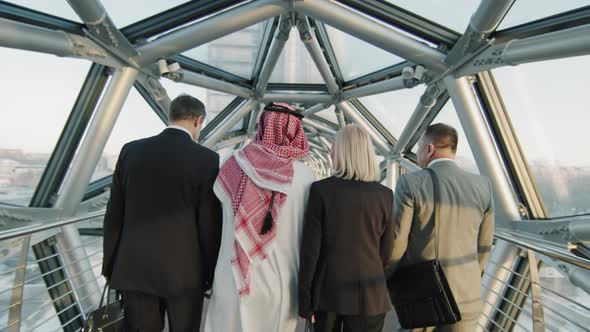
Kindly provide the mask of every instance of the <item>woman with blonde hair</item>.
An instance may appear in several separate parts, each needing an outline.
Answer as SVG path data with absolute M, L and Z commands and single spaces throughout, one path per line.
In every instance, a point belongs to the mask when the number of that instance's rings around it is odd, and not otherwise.
M 305 217 L 300 258 L 299 283 L 299 315 L 305 319 L 315 318 L 315 332 L 342 331 L 368 332 L 382 331 L 386 312 L 391 308 L 383 269 L 392 251 L 393 195 L 392 190 L 378 183 L 379 171 L 370 137 L 362 128 L 356 125 L 346 125 L 336 136 L 331 153 L 333 164 L 333 176 L 312 184 Z

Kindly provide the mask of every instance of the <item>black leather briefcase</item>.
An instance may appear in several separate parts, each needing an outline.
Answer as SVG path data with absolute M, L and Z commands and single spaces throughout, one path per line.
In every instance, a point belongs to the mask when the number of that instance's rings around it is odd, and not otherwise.
M 124 331 L 124 308 L 122 299 L 118 299 L 111 303 L 110 298 L 110 287 L 108 281 L 103 291 L 99 308 L 93 311 L 89 314 L 83 331 L 86 332 L 120 332 Z M 102 302 L 105 300 L 105 292 L 107 293 L 106 298 L 106 304 Z
M 432 219 L 434 223 L 435 259 L 428 261 L 401 267 L 395 273 L 388 281 L 391 299 L 396 311 L 401 326 L 405 329 L 419 328 L 456 323 L 461 320 L 460 312 L 441 265 L 438 259 L 438 236 L 436 216 L 438 215 L 438 207 L 440 200 L 437 177 L 432 169 L 427 169 L 432 178 L 434 189 L 435 204 Z

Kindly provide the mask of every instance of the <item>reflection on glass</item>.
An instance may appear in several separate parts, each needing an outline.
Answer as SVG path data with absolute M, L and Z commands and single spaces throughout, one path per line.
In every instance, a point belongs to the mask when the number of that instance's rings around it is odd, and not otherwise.
M 0 84 L 2 112 L 0 112 L 0 202 L 19 205 L 28 205 L 75 101 L 90 66 L 87 61 L 58 57 L 37 53 L 0 48 L 0 57 L 7 65 L 2 66 L 2 74 Z
M 411 89 L 406 89 L 360 98 L 361 103 L 379 120 L 394 137 L 399 137 L 409 119 L 418 103 L 420 97 L 425 90 L 425 86 L 421 85 Z
M 127 143 L 135 140 L 157 135 L 164 129 L 165 125 L 143 98 L 135 89 L 131 89 L 115 125 L 105 147 L 101 158 L 96 168 L 92 177 L 91 182 L 112 174 L 114 171 L 118 157 L 122 147 Z
M 456 158 L 457 164 L 466 171 L 477 174 L 480 174 L 478 169 L 472 152 L 454 107 L 453 103 L 449 100 L 436 117 L 432 123 L 432 124 L 439 123 L 444 123 L 453 127 L 457 130 L 458 136 L 458 144 Z
M 199 61 L 247 79 L 251 78 L 253 69 L 260 49 L 264 33 L 268 22 L 265 22 L 254 25 L 216 40 L 183 53 L 183 55 L 187 56 Z
M 519 0 L 514 2 L 513 6 L 502 21 L 498 28 L 500 30 L 508 28 L 561 13 L 563 12 L 590 5 L 589 0 L 569 0 L 565 1 L 543 0 Z
M 291 30 L 289 38 L 279 58 L 276 66 L 270 78 L 270 82 L 275 83 L 310 83 L 308 84 L 324 83 L 324 82 L 316 66 L 300 38 L 298 30 L 294 28 Z
M 576 268 L 565 264 L 557 264 L 558 262 L 547 258 L 543 258 L 543 265 L 541 265 L 539 273 L 540 278 L 542 301 L 544 309 L 544 323 L 547 331 L 587 331 L 588 323 L 588 317 L 590 317 L 590 311 L 582 306 L 590 303 L 590 295 L 583 290 L 571 283 L 567 275 L 567 270 L 577 269 Z M 532 321 L 533 323 L 531 300 L 527 299 L 521 312 L 514 330 L 519 332 L 532 331 Z
M 205 121 L 205 125 L 217 116 L 231 101 L 235 99 L 235 96 L 220 92 L 206 89 L 187 84 L 179 83 L 166 79 L 161 79 L 160 81 L 163 87 L 166 89 L 167 93 L 171 100 L 182 94 L 188 94 L 200 100 L 205 105 L 207 114 Z
M 338 63 L 345 81 L 347 81 L 379 70 L 399 63 L 404 61 L 404 59 L 385 51 L 355 37 L 339 30 L 326 25 L 326 29 Z M 370 55 L 370 61 L 361 61 L 365 55 Z
M 330 106 L 330 107 L 322 111 L 315 113 L 314 115 L 318 116 L 324 119 L 332 122 L 336 124 L 338 124 L 338 120 L 335 112 L 335 108 L 334 106 Z
M 588 71 L 581 69 L 590 67 L 590 56 L 534 63 L 512 67 L 505 67 L 494 70 L 494 74 L 513 125 L 532 173 L 550 216 L 555 217 L 590 213 L 590 157 L 585 146 L 590 137 L 588 127 L 590 116 L 587 97 Z
M 140 2 L 132 1 L 110 0 L 100 0 L 101 3 L 117 27 L 121 28 L 146 18 L 182 4 L 189 0 L 168 0 L 164 1 L 160 0 L 143 0 Z
M 455 0 L 451 2 L 435 0 L 422 0 L 418 1 L 412 0 L 385 0 L 388 2 L 412 12 L 418 15 L 442 25 L 459 32 L 463 32 L 467 28 L 470 19 L 472 15 L 476 10 L 480 2 L 479 0 Z

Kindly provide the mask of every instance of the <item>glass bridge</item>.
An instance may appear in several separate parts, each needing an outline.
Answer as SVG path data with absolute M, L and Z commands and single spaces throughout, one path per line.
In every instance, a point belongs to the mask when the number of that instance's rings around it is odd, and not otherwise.
M 415 142 L 430 122 L 445 122 L 460 129 L 458 161 L 463 168 L 490 177 L 497 207 L 495 244 L 481 284 L 485 305 L 478 323 L 480 331 L 589 331 L 590 325 L 590 156 L 589 152 L 590 0 L 255 0 L 154 0 L 132 1 L 106 0 L 0 0 L 0 331 L 78 331 L 89 311 L 96 307 L 104 281 L 99 272 L 102 259 L 102 221 L 115 162 L 123 143 L 158 133 L 165 127 L 170 99 L 186 92 L 205 101 L 209 115 L 200 143 L 226 156 L 250 141 L 263 103 L 274 101 L 293 103 L 307 115 L 304 123 L 312 149 L 308 161 L 319 178 L 330 175 L 329 148 L 335 132 L 346 123 L 357 123 L 368 130 L 380 157 L 383 183 L 394 188 L 398 174 L 416 170 Z M 394 330 L 395 318 L 389 318 L 385 332 Z

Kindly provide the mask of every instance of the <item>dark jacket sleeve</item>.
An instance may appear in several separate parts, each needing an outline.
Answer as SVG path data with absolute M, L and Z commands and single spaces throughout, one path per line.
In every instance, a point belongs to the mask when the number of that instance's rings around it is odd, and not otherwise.
M 209 290 L 212 286 L 213 278 L 220 247 L 222 227 L 222 212 L 220 203 L 213 191 L 213 187 L 219 171 L 219 157 L 217 153 L 211 162 L 215 163 L 211 167 L 209 172 L 205 175 L 204 179 L 199 188 L 199 203 L 197 217 L 197 221 L 202 258 L 203 275 L 205 291 Z
M 320 256 L 322 236 L 323 203 L 317 189 L 316 185 L 312 184 L 310 191 L 304 222 L 303 232 L 300 250 L 300 261 L 298 294 L 299 302 L 299 316 L 306 318 L 310 317 L 312 313 L 312 292 L 316 275 L 317 265 Z
M 380 254 L 383 265 L 385 267 L 389 261 L 392 252 L 394 235 L 393 230 L 394 219 L 393 216 L 393 196 L 392 192 L 389 192 L 388 206 L 389 210 L 385 220 L 384 221 L 384 231 L 381 237 L 380 242 Z
M 104 219 L 103 228 L 103 262 L 102 273 L 108 280 L 111 277 L 117 248 L 123 225 L 125 206 L 123 170 L 124 166 L 123 160 L 126 156 L 126 146 L 124 146 L 121 151 L 114 171 L 109 201 L 107 207 Z

